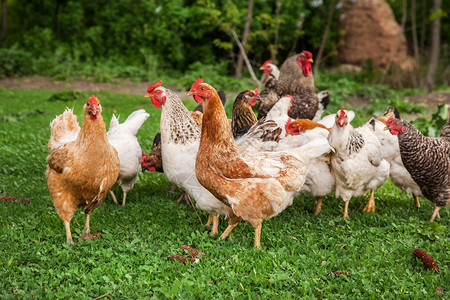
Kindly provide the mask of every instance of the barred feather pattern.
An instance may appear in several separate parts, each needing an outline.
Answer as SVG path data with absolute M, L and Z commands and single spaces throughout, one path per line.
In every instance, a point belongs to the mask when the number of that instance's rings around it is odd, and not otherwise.
M 345 149 L 346 149 L 348 155 L 353 154 L 351 153 L 358 152 L 364 145 L 364 139 L 362 135 L 354 129 L 353 128 L 350 132 L 349 138 L 346 145 Z
M 168 89 L 165 89 L 167 97 L 166 104 L 162 106 L 162 112 L 166 117 L 161 117 L 161 128 L 168 128 L 169 135 L 167 135 L 169 139 L 168 141 L 163 141 L 164 143 L 169 142 L 173 142 L 176 144 L 185 144 L 200 140 L 200 129 L 191 116 L 191 114 L 183 104 L 177 94 Z M 167 137 L 164 134 L 163 139 Z M 168 102 L 171 102 L 170 106 Z
M 315 116 L 319 108 L 319 99 L 313 90 L 306 89 L 302 92 L 290 93 L 293 98 L 292 108 L 288 112 L 289 117 L 296 119 L 307 119 L 312 120 Z
M 403 122 L 406 130 L 398 135 L 401 156 L 403 164 L 410 174 L 413 179 L 419 186 L 424 196 L 435 204 L 440 207 L 448 205 L 450 197 L 450 140 L 446 138 L 441 138 L 425 137 L 411 124 L 407 122 Z

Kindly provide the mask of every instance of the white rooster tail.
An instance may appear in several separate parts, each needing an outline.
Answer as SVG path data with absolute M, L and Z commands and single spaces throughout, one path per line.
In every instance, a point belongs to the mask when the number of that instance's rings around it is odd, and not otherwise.
M 76 140 L 80 131 L 80 127 L 77 121 L 77 117 L 73 113 L 73 109 L 66 108 L 63 114 L 59 115 L 50 123 L 51 131 L 51 137 L 48 143 L 48 150 L 52 151 L 63 145 L 68 142 Z
M 127 128 L 133 135 L 137 135 L 137 133 L 140 128 L 150 115 L 143 109 L 140 109 L 130 114 L 123 124 L 120 124 L 123 126 Z
M 113 113 L 110 123 L 109 131 L 110 130 L 117 127 L 118 125 L 119 127 L 119 120 L 120 116 L 118 117 L 116 117 Z

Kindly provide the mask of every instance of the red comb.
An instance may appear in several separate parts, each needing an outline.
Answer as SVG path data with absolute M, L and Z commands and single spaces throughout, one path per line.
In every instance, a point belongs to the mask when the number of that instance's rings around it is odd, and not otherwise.
M 290 98 L 291 102 L 293 102 L 293 97 L 290 95 L 286 95 L 284 96 Z
M 203 82 L 203 79 L 202 78 L 198 78 L 195 83 L 194 82 L 191 88 L 191 90 L 194 89 Z
M 92 105 L 98 105 L 100 102 L 98 98 L 93 95 L 88 99 L 88 102 Z
M 344 107 L 342 105 L 340 112 L 340 119 L 343 119 L 345 115 Z
M 289 131 L 290 123 L 291 125 L 292 120 L 293 119 L 289 118 L 285 125 L 285 130 L 288 131 Z
M 269 64 L 272 64 L 272 61 L 270 60 L 265 61 L 267 62 L 263 62 L 265 63 L 261 66 L 264 67 Z
M 388 123 L 390 124 L 391 123 L 394 121 L 394 118 L 392 117 L 388 119 L 387 122 Z
M 148 86 L 147 93 L 148 93 L 152 92 L 154 89 L 162 85 L 162 81 L 161 80 L 155 84 L 150 86 L 149 88 Z
M 302 51 L 302 52 L 308 59 L 313 57 L 312 53 L 306 50 Z
M 254 90 L 255 95 L 260 95 L 260 94 L 257 88 Z

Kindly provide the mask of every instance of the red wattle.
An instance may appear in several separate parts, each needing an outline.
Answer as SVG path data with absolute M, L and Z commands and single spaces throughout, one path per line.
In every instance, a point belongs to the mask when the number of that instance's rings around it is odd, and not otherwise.
M 303 73 L 305 77 L 308 77 L 311 73 L 312 71 L 310 62 L 306 61 L 306 62 L 302 64 Z
M 251 99 L 249 103 L 249 105 L 254 106 L 256 103 L 256 99 Z
M 151 99 L 151 100 L 153 104 L 156 108 L 160 108 L 161 106 L 161 102 L 160 102 L 154 98 Z
M 153 172 L 157 171 L 156 170 L 155 167 L 150 167 L 148 170 L 148 171 Z
M 201 96 L 195 95 L 194 96 L 194 100 L 198 103 L 199 103 L 203 102 L 203 98 L 199 97 Z
M 96 120 L 97 119 L 97 115 L 95 115 L 91 113 L 88 114 L 90 114 L 90 118 L 93 120 Z

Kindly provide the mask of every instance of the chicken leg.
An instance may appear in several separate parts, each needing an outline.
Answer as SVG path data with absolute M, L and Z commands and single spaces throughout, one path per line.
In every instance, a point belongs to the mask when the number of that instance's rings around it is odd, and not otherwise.
M 439 213 L 439 211 L 441 207 L 440 207 L 435 204 L 434 206 L 434 210 L 430 220 L 429 222 L 433 222 L 436 217 L 439 216 L 438 218 L 440 218 Z
M 118 205 L 120 205 L 118 202 L 114 193 L 113 190 L 110 190 L 110 193 L 112 197 L 114 202 Z
M 418 196 L 414 195 L 413 195 L 415 206 L 416 204 L 416 207 L 420 208 L 420 202 Z
M 67 238 L 66 243 L 69 244 L 74 244 L 71 233 L 70 226 L 70 221 L 64 221 L 64 225 L 66 230 L 66 234 Z
M 375 213 L 375 207 L 374 194 L 374 190 L 370 190 L 370 194 L 369 199 L 364 209 L 363 208 L 363 212 L 368 213 Z
M 90 214 L 91 212 L 87 213 L 86 214 L 86 221 L 85 225 L 86 231 L 86 235 L 89 235 L 90 233 Z
M 343 217 L 345 218 L 349 218 L 348 212 L 349 200 L 347 201 L 345 201 L 344 212 Z
M 211 226 L 213 222 L 213 217 L 214 219 L 213 215 L 210 214 L 208 218 L 208 220 L 206 224 L 206 226 Z
M 219 220 L 219 216 L 213 216 L 212 227 L 210 234 L 212 236 L 218 233 L 218 226 Z
M 187 192 L 182 191 L 182 193 L 180 197 L 177 201 L 177 203 L 180 203 L 182 199 L 184 199 L 188 205 L 192 205 L 192 202 L 190 198 L 189 194 L 185 193 Z
M 315 216 L 316 215 L 318 215 L 320 213 L 323 199 L 323 197 L 318 197 L 316 204 Z
M 261 247 L 260 240 L 261 234 L 262 222 L 261 222 L 256 226 L 255 231 L 255 236 L 254 247 L 259 249 L 260 251 Z
M 126 202 L 126 198 L 127 194 L 125 191 L 123 197 L 122 207 L 125 207 Z
M 237 225 L 239 223 L 234 223 L 236 224 L 229 224 L 227 228 L 225 230 L 220 237 L 220 239 L 225 239 Z

